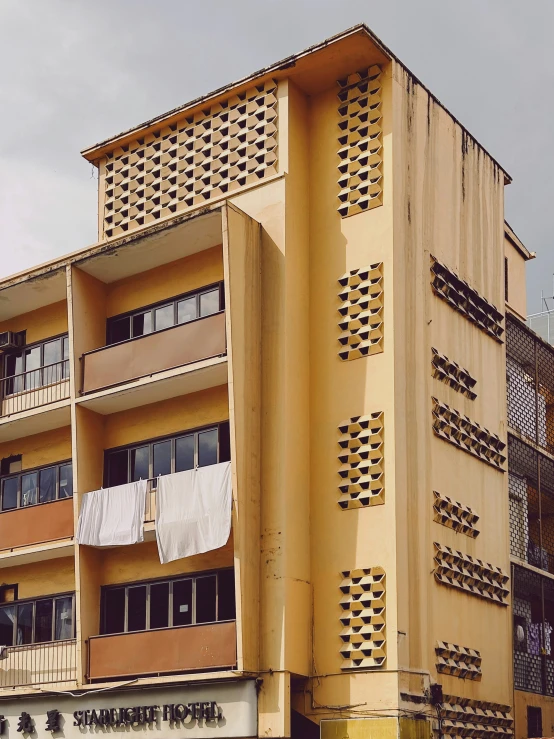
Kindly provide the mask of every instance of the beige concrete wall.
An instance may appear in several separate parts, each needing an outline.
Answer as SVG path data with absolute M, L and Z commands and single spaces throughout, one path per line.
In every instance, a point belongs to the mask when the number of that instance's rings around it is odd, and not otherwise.
M 526 275 L 526 261 L 519 251 L 517 250 L 508 238 L 504 238 L 504 253 L 508 270 L 508 298 L 505 304 L 518 315 L 522 320 L 526 320 L 527 312 Z
M 514 694 L 515 725 L 514 730 L 514 739 L 527 739 L 528 735 L 527 728 L 527 707 L 530 706 L 541 708 L 542 714 L 542 736 L 546 737 L 550 737 L 554 735 L 554 697 L 548 697 L 516 690 Z
M 107 285 L 106 296 L 106 315 L 109 317 L 167 299 L 202 287 L 223 280 L 223 272 L 222 249 L 220 245 L 172 262 Z
M 18 599 L 34 598 L 58 593 L 71 592 L 75 590 L 75 582 L 74 561 L 72 557 L 63 558 L 33 563 L 32 565 L 22 565 L 2 569 L 1 580 L 2 584 L 18 584 Z
M 23 313 L 13 318 L 6 321 L 0 322 L 0 333 L 8 330 L 18 332 L 26 329 L 26 343 L 30 344 L 44 339 L 62 334 L 68 332 L 67 304 L 66 299 L 40 308 L 34 311 Z
M 103 440 L 104 450 L 140 441 L 172 434 L 227 420 L 229 416 L 229 406 L 227 384 L 157 403 L 128 410 L 106 416 Z
M 41 466 L 71 459 L 72 455 L 71 436 L 71 430 L 68 426 L 62 428 L 13 440 L 0 444 L 0 459 L 16 455 L 22 455 L 22 469 L 30 469 Z
M 433 575 L 434 540 L 490 563 L 509 574 L 509 525 L 506 475 L 432 435 L 431 399 L 433 395 L 506 440 L 505 348 L 432 294 L 430 282 L 430 254 L 434 255 L 490 302 L 502 308 L 504 296 L 503 271 L 503 174 L 464 132 L 398 65 L 394 70 L 394 255 L 393 276 L 394 306 L 396 493 L 396 537 L 399 603 L 400 665 L 428 670 L 447 693 L 511 705 L 511 665 L 510 609 L 435 583 Z M 481 682 L 435 674 L 435 647 L 437 639 L 479 650 L 483 656 Z M 480 536 L 473 540 L 433 521 L 433 489 L 473 508 L 479 515 Z M 431 346 L 469 370 L 477 380 L 477 399 L 472 401 L 431 376 Z

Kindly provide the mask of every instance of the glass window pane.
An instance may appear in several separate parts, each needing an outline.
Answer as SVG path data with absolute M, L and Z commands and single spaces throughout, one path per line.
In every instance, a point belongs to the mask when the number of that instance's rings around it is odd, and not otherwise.
M 149 477 L 149 445 L 131 450 L 131 483 L 140 480 L 147 480 Z
M 125 607 L 125 588 L 108 589 L 104 593 L 104 624 L 103 633 L 106 634 L 124 633 Z
M 193 469 L 194 467 L 194 444 L 195 438 L 194 433 L 183 437 L 177 438 L 175 442 L 175 471 L 178 472 Z
M 2 484 L 2 510 L 11 510 L 17 507 L 18 486 L 19 478 L 17 477 L 13 477 L 4 480 Z
M 216 288 L 208 292 L 202 293 L 200 296 L 200 315 L 205 316 L 210 315 L 219 311 L 219 289 Z
M 173 626 L 178 626 L 187 625 L 192 623 L 192 580 L 181 580 L 173 582 Z
M 169 583 L 161 583 L 151 585 L 150 590 L 150 629 L 164 628 L 169 626 Z
M 229 620 L 234 620 L 236 616 L 235 603 L 235 593 L 234 570 L 230 569 L 218 573 L 218 621 Z
M 158 331 L 170 327 L 174 325 L 174 303 L 158 308 L 154 311 L 155 315 L 155 330 Z
M 23 355 L 21 352 L 16 354 L 7 354 L 5 362 L 5 376 L 14 378 L 6 381 L 5 386 L 5 394 L 11 394 L 20 392 L 24 389 L 23 364 Z
M 63 359 L 64 361 L 62 367 L 62 378 L 69 378 L 69 341 L 68 337 L 63 337 Z
M 54 639 L 59 640 L 70 639 L 74 637 L 73 614 L 73 596 L 69 596 L 55 599 L 55 628 Z
M 46 599 L 36 601 L 35 624 L 35 643 L 51 641 L 52 637 L 53 599 Z
M 15 614 L 15 606 L 8 606 L 0 608 L 0 645 L 11 646 L 13 645 L 13 637 Z
M 37 471 L 32 473 L 24 474 L 21 478 L 21 505 L 24 506 L 33 505 L 37 503 L 38 497 L 38 475 Z
M 146 629 L 146 586 L 132 587 L 128 589 L 128 625 L 127 630 L 130 632 L 144 630 Z
M 216 575 L 196 578 L 196 616 L 195 623 L 215 622 L 216 618 Z
M 32 643 L 32 630 L 33 608 L 33 603 L 27 603 L 17 606 L 17 620 L 16 643 L 19 645 Z
M 108 455 L 108 472 L 107 485 L 110 487 L 128 483 L 128 450 L 123 450 L 119 451 L 113 452 Z
M 61 339 L 58 339 L 44 343 L 44 347 L 43 366 L 54 364 L 61 361 L 62 357 L 62 343 Z
M 25 350 L 25 389 L 32 389 L 41 386 L 41 370 L 39 369 L 41 366 L 41 346 L 38 346 Z
M 152 329 L 152 315 L 151 311 L 147 311 L 149 312 L 139 314 L 132 317 L 132 333 L 133 337 L 136 337 L 151 333 Z
M 197 299 L 195 295 L 178 302 L 177 309 L 178 313 L 177 318 L 179 324 L 188 322 L 197 318 Z
M 55 500 L 56 494 L 56 467 L 51 467 L 40 471 L 39 501 L 42 503 Z
M 154 452 L 153 467 L 153 473 L 154 477 L 171 473 L 171 441 L 170 440 L 154 444 L 153 448 Z
M 211 465 L 217 463 L 217 449 L 218 433 L 217 429 L 213 429 L 198 434 L 198 466 L 204 466 Z
M 108 331 L 108 343 L 112 344 L 127 340 L 131 338 L 131 320 L 129 316 L 121 318 L 114 321 L 110 321 Z
M 60 466 L 59 496 L 60 499 L 65 498 L 73 497 L 73 486 L 72 463 Z

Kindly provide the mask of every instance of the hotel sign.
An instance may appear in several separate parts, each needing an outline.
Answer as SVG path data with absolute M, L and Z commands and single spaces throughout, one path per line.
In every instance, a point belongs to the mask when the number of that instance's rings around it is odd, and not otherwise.
M 146 686 L 140 689 L 115 689 L 98 694 L 93 688 L 82 692 L 79 697 L 68 697 L 67 693 L 63 695 L 21 697 L 0 703 L 0 733 L 4 739 L 81 739 L 84 733 L 117 733 L 128 728 L 141 728 L 141 739 L 159 739 L 162 731 L 186 731 L 187 739 L 234 738 L 257 737 L 257 697 L 254 680 L 231 682 L 160 689 Z

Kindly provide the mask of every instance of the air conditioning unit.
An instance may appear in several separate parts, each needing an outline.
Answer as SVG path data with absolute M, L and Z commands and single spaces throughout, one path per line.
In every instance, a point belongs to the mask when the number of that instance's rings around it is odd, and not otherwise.
M 15 349 L 24 346 L 25 340 L 25 332 L 19 332 L 8 331 L 0 333 L 0 352 Z

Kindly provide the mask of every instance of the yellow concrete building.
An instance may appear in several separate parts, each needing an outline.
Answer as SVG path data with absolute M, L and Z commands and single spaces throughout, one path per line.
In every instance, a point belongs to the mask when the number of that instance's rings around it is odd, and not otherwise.
M 82 152 L 99 172 L 98 243 L 0 282 L 1 404 L 0 629 L 0 710 L 3 735 L 64 736 L 139 730 L 142 736 L 312 738 L 471 736 L 486 739 L 514 734 L 511 573 L 507 448 L 508 432 L 505 313 L 518 328 L 525 315 L 524 261 L 531 256 L 504 221 L 504 188 L 509 176 L 451 114 L 365 26 L 360 26 Z M 231 463 L 232 530 L 225 545 L 160 563 L 166 488 Z M 95 505 L 98 542 L 108 532 L 129 541 L 129 505 L 108 521 L 98 512 L 117 505 L 147 480 L 138 540 L 93 546 L 83 523 Z M 187 536 L 183 517 L 173 529 L 179 547 Z

